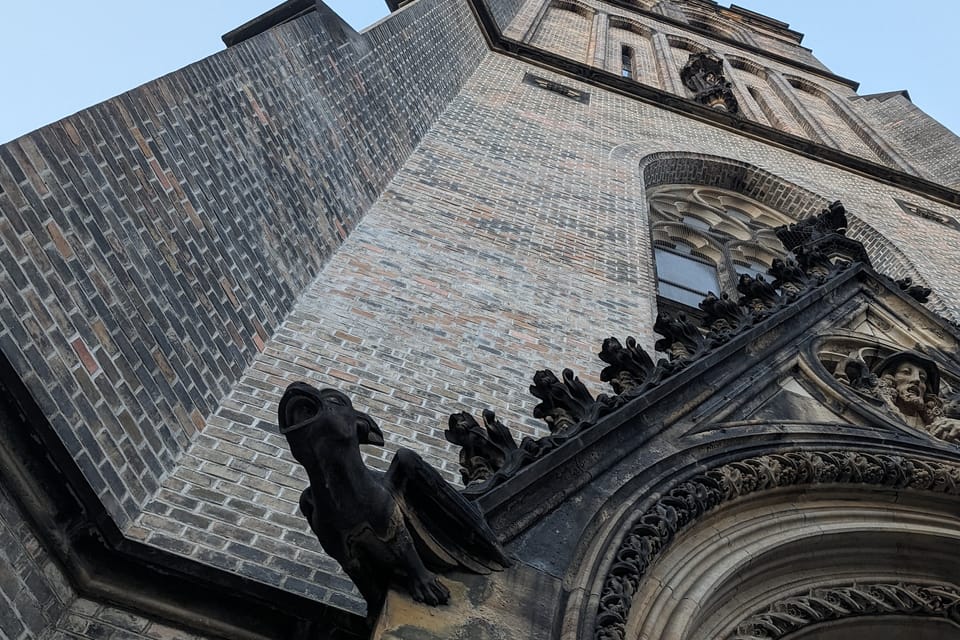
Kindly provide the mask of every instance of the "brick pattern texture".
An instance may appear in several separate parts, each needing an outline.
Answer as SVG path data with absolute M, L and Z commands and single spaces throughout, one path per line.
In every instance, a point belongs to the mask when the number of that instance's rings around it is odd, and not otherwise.
M 455 1 L 411 7 L 353 41 L 338 43 L 312 14 L 0 147 L 0 260 L 4 266 L 0 345 L 117 521 L 128 525 L 159 486 L 159 479 L 166 474 L 292 307 L 299 293 L 352 229 L 483 54 L 482 41 L 468 7 Z
M 59 619 L 75 598 L 73 591 L 59 567 L 48 554 L 8 492 L 0 484 L 0 638 L 7 640 L 26 640 L 36 638 Z
M 441 436 L 449 413 L 490 407 L 519 435 L 543 435 L 543 425 L 530 417 L 536 400 L 525 391 L 535 369 L 572 367 L 595 393 L 604 390 L 597 378 L 602 364 L 595 356 L 603 337 L 635 335 L 650 349 L 655 302 L 645 187 L 676 183 L 704 184 L 737 190 L 797 218 L 817 213 L 831 199 L 842 198 L 853 215 L 852 234 L 866 242 L 879 269 L 934 284 L 947 300 L 960 289 L 955 251 L 947 240 L 931 248 L 928 262 L 915 264 L 886 237 L 913 236 L 914 247 L 930 246 L 917 225 L 936 226 L 907 218 L 892 199 L 899 191 L 782 151 L 498 56 L 489 56 L 427 135 L 369 213 L 304 294 L 130 532 L 151 543 L 338 606 L 362 611 L 362 602 L 321 550 L 297 512 L 296 500 L 307 482 L 275 430 L 275 406 L 285 386 L 296 379 L 342 389 L 379 421 L 388 437 L 387 447 L 367 449 L 367 464 L 383 470 L 397 447 L 413 448 L 452 481 L 457 481 L 457 455 Z M 521 82 L 526 70 L 591 93 L 589 106 Z M 751 162 L 718 160 L 732 153 Z
M 338 387 L 381 423 L 388 445 L 366 450 L 368 464 L 383 469 L 399 446 L 414 449 L 455 483 L 458 457 L 441 435 L 449 413 L 491 407 L 518 436 L 545 433 L 530 413 L 536 401 L 526 390 L 535 369 L 572 367 L 595 393 L 600 392 L 598 350 L 604 337 L 634 335 L 651 350 L 656 299 L 645 188 L 680 182 L 736 189 L 797 219 L 816 213 L 828 200 L 843 199 L 854 219 L 850 233 L 866 242 L 877 267 L 892 276 L 910 275 L 936 289 L 940 311 L 960 319 L 960 261 L 952 231 L 902 212 L 895 197 L 946 215 L 960 215 L 947 206 L 764 143 L 487 51 L 467 5 L 459 0 L 419 0 L 354 41 L 337 44 L 317 35 L 322 26 L 309 16 L 0 149 L 4 284 L 2 347 L 37 394 L 43 408 L 131 538 L 343 609 L 363 611 L 358 594 L 310 533 L 295 504 L 307 480 L 274 427 L 276 404 L 285 386 L 295 380 Z M 592 94 L 588 105 L 522 82 L 528 72 Z
M 197 635 L 111 606 L 84 599 L 79 597 L 59 619 L 40 636 L 40 640 L 206 640 L 206 636 Z
M 752 74 L 733 72 L 728 76 L 743 107 L 743 116 L 795 135 L 800 135 L 873 161 L 949 185 L 958 184 L 957 163 L 949 161 L 960 154 L 960 140 L 916 110 L 892 105 L 886 110 L 866 101 L 860 101 L 851 87 L 692 31 L 631 12 L 601 0 L 538 0 L 540 11 L 528 2 L 506 31 L 514 38 L 530 33 L 529 43 L 580 62 L 594 63 L 591 51 L 606 50 L 606 59 L 598 63 L 608 71 L 620 75 L 620 46 L 627 43 L 638 52 L 637 82 L 686 95 L 677 75 L 692 51 L 711 51 L 761 72 Z M 661 13 L 739 41 L 826 71 L 808 49 L 782 39 L 749 31 L 716 15 L 708 15 L 712 10 L 675 1 L 671 12 L 661 7 Z M 656 34 L 663 34 L 675 45 L 657 55 L 657 40 L 650 34 L 631 33 L 617 27 L 633 20 Z M 592 40 L 598 33 L 606 33 L 605 49 Z M 593 15 L 610 28 L 595 29 Z M 895 154 L 891 154 L 880 141 L 893 145 Z

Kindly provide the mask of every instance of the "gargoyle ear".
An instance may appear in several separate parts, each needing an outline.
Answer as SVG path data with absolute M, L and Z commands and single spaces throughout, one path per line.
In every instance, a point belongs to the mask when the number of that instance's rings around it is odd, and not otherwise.
M 357 416 L 358 440 L 360 444 L 368 444 L 372 445 L 383 446 L 385 442 L 382 432 L 374 420 L 364 413 Z

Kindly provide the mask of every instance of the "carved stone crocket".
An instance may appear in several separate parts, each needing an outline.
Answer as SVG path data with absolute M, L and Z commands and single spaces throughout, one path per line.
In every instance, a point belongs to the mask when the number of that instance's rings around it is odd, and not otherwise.
M 384 436 L 372 417 L 355 409 L 347 396 L 334 389 L 319 390 L 299 381 L 288 386 L 278 406 L 279 431 L 285 435 L 294 458 L 306 469 L 310 484 L 300 497 L 300 509 L 325 551 L 341 564 L 373 611 L 380 606 L 390 585 L 402 584 L 415 600 L 433 606 L 449 601 L 449 592 L 433 572 L 457 568 L 483 574 L 510 565 L 479 509 L 446 483 L 439 474 L 416 454 L 403 448 L 397 451 L 386 474 L 368 468 L 362 460 L 359 444 L 384 445 Z

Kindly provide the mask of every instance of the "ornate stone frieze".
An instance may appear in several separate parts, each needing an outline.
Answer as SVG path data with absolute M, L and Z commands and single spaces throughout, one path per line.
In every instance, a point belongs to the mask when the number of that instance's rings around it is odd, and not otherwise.
M 625 630 L 634 597 L 646 572 L 676 535 L 709 511 L 724 503 L 745 495 L 786 486 L 836 483 L 912 489 L 960 496 L 960 466 L 897 456 L 845 451 L 805 451 L 762 456 L 729 463 L 696 476 L 672 488 L 635 519 L 621 539 L 602 586 L 595 622 L 594 637 L 598 640 L 627 640 Z
M 278 406 L 278 427 L 287 440 L 294 458 L 305 468 L 310 482 L 300 497 L 300 509 L 324 550 L 342 566 L 372 609 L 379 607 L 390 584 L 401 583 L 415 600 L 430 605 L 445 604 L 451 595 L 433 571 L 456 569 L 482 573 L 502 569 L 510 564 L 479 509 L 444 481 L 438 473 L 411 450 L 399 449 L 385 475 L 372 472 L 362 461 L 359 444 L 384 445 L 383 433 L 370 416 L 355 409 L 347 396 L 334 389 L 319 390 L 301 381 L 288 386 Z
M 726 640 L 777 640 L 791 633 L 815 624 L 863 616 L 902 615 L 943 618 L 960 623 L 960 589 L 954 585 L 934 584 L 894 584 L 874 583 L 817 588 L 804 595 L 784 599 L 747 618 Z
M 692 92 L 696 101 L 715 110 L 735 114 L 739 114 L 739 105 L 733 93 L 732 85 L 725 77 L 723 73 L 723 63 L 721 59 L 713 55 L 704 53 L 691 54 L 687 62 L 680 71 L 681 79 L 685 87 Z

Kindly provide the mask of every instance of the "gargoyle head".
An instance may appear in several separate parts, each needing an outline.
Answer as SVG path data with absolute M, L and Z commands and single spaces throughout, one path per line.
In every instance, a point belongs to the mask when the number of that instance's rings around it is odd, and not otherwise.
M 288 386 L 280 401 L 278 411 L 279 431 L 287 437 L 294 457 L 303 464 L 306 459 L 314 459 L 317 447 L 367 444 L 384 445 L 384 437 L 376 422 L 368 415 L 355 409 L 349 397 L 335 389 L 329 388 L 319 390 L 305 382 L 295 382 Z

